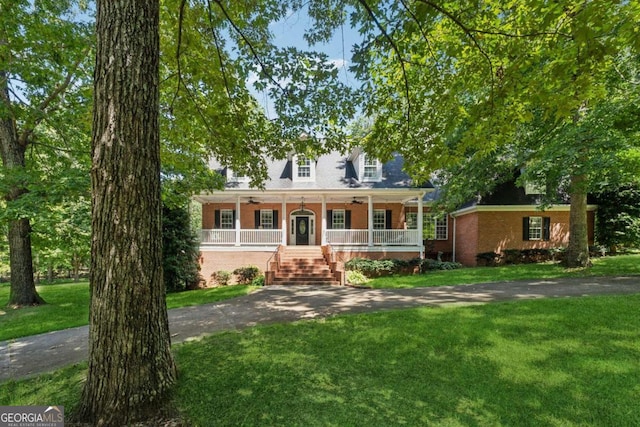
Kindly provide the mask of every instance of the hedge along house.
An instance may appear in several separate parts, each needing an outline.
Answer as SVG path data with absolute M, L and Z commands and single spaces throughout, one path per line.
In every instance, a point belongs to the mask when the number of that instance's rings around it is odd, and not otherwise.
M 255 264 L 262 270 L 278 269 L 278 262 L 286 254 L 304 254 L 299 257 L 323 257 L 328 262 L 343 262 L 355 257 L 410 259 L 424 257 L 422 229 L 426 219 L 424 199 L 434 189 L 430 182 L 417 187 L 402 169 L 403 159 L 398 156 L 383 164 L 357 148 L 347 156 L 334 152 L 312 159 L 292 154 L 288 159 L 268 161 L 268 178 L 262 190 L 250 187 L 248 178 L 213 161 L 211 167 L 226 177 L 226 189 L 193 197 L 202 205 L 201 256 L 201 273 L 207 281 L 214 272 L 222 270 L 232 271 L 236 268 Z
M 456 261 L 469 266 L 478 265 L 477 255 L 493 252 L 499 254 L 509 250 L 566 248 L 569 241 L 569 218 L 570 206 L 564 195 L 558 195 L 558 203 L 538 209 L 542 202 L 542 190 L 533 185 L 517 186 L 514 179 L 500 185 L 490 194 L 451 213 L 453 233 L 453 256 Z M 589 245 L 594 243 L 595 205 L 589 205 L 587 215 Z

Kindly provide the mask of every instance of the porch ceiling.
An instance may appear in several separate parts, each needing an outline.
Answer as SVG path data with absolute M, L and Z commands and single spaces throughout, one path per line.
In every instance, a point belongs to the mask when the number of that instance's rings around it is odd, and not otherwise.
M 321 203 L 324 197 L 325 203 L 349 203 L 355 200 L 366 205 L 368 196 L 372 196 L 373 201 L 377 202 L 402 203 L 413 201 L 434 189 L 420 188 L 418 189 L 371 189 L 333 190 L 320 190 L 316 191 L 310 190 L 263 191 L 255 190 L 234 190 L 194 196 L 194 200 L 202 204 L 211 203 L 236 203 L 239 197 L 240 203 L 247 203 L 251 200 L 263 203 L 280 203 L 284 200 L 288 203 L 300 203 L 304 197 L 304 203 Z

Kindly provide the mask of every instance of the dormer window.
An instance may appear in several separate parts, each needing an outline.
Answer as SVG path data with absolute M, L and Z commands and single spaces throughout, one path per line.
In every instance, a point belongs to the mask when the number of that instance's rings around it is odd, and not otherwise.
M 524 186 L 526 195 L 537 195 L 544 194 L 545 192 L 545 186 L 534 182 L 526 182 Z
M 376 182 L 381 180 L 382 172 L 382 166 L 380 161 L 372 156 L 363 153 L 362 157 L 362 181 L 372 181 Z
M 304 157 L 303 157 L 298 160 L 298 174 L 297 174 L 299 178 L 310 178 L 311 176 L 311 160 Z
M 292 161 L 293 167 L 293 180 L 298 181 L 315 181 L 315 169 L 313 160 L 303 155 L 298 155 L 293 157 Z
M 248 177 L 244 175 L 239 174 L 238 172 L 230 168 L 226 168 L 226 177 L 228 182 L 246 182 L 248 179 Z
M 543 183 L 532 181 L 526 180 L 523 185 L 526 195 L 538 195 L 546 193 L 546 185 Z M 525 167 L 520 169 L 520 175 L 524 175 L 525 171 Z

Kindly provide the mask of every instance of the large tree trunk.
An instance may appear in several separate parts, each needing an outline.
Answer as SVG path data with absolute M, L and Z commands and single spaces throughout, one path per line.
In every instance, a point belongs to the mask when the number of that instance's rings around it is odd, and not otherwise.
M 582 175 L 576 175 L 571 177 L 570 198 L 570 228 L 569 243 L 566 254 L 565 265 L 568 267 L 585 267 L 590 264 L 588 242 L 587 205 L 587 197 L 586 176 Z
M 92 254 L 90 275 L 91 299 L 88 376 L 84 389 L 78 415 L 81 421 L 107 426 L 124 425 L 134 420 L 150 417 L 164 406 L 176 377 L 176 371 L 171 352 L 162 268 L 159 136 L 158 116 L 159 112 L 159 0 L 103 0 L 97 2 L 97 48 L 94 87 L 95 100 L 92 145 Z
M 19 218 L 9 221 L 8 241 L 9 245 L 11 279 L 10 296 L 8 304 L 12 306 L 24 306 L 40 304 L 44 302 L 37 292 L 35 286 L 33 271 L 32 253 L 30 236 L 31 228 L 29 218 Z M 19 171 L 23 171 L 25 167 L 25 154 L 26 146 L 20 143 L 18 138 L 15 120 L 8 115 L 0 117 L 0 152 L 7 175 L 20 176 Z M 10 103 L 7 75 L 5 71 L 0 71 L 0 110 L 8 114 Z M 26 187 L 16 182 L 12 186 L 4 197 L 9 205 L 27 192 Z

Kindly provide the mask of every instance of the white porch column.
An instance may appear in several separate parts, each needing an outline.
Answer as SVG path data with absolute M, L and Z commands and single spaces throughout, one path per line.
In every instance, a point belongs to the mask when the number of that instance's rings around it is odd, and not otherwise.
M 422 240 L 423 234 L 423 201 L 424 193 L 421 193 L 418 197 L 418 205 L 417 222 L 418 240 L 417 244 L 419 245 L 420 249 L 420 259 L 424 258 L 424 251 L 423 238 Z
M 370 194 L 368 197 L 368 245 L 369 247 L 373 246 L 373 208 L 372 197 Z
M 281 223 L 282 239 L 281 244 L 284 246 L 288 245 L 287 244 L 287 227 L 288 219 L 287 221 L 286 202 L 286 195 L 282 195 L 282 201 L 281 210 L 282 208 L 281 217 Z
M 240 246 L 241 242 L 241 227 L 240 216 L 241 214 L 240 197 L 239 194 L 236 198 L 236 205 L 235 226 L 235 246 Z
M 322 212 L 321 215 L 321 245 L 324 245 L 323 246 L 327 244 L 326 232 L 327 228 L 327 221 L 326 202 L 325 195 L 322 195 L 321 202 L 321 208 Z

